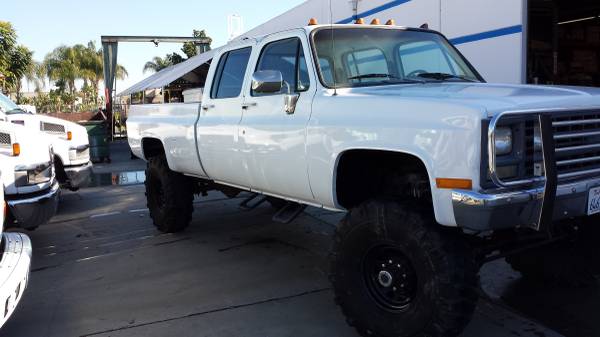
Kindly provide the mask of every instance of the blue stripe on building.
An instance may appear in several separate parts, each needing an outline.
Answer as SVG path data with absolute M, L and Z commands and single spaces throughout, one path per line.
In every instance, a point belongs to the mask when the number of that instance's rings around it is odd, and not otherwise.
M 457 45 L 504 36 L 523 32 L 523 25 L 516 25 L 498 29 L 450 39 L 450 42 Z M 347 24 L 352 22 L 359 18 L 364 18 L 407 3 L 413 0 L 396 0 L 357 14 L 337 22 L 339 24 Z
M 450 42 L 455 45 L 457 45 L 488 39 L 509 35 L 515 34 L 523 32 L 523 25 L 515 25 L 517 26 L 512 26 L 498 29 L 479 33 L 450 39 Z
M 342 20 L 337 22 L 339 24 L 345 24 L 350 23 L 354 21 L 358 18 L 362 18 L 381 12 L 391 8 L 400 6 L 413 0 L 395 0 L 367 11 L 358 14 Z

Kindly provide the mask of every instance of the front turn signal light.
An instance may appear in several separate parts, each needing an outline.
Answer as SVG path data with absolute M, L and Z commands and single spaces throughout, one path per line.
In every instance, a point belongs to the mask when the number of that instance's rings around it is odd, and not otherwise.
M 438 188 L 443 189 L 453 189 L 472 190 L 473 186 L 472 180 L 468 179 L 464 179 L 442 178 L 437 178 L 436 180 L 436 184 Z
M 72 140 L 72 133 L 73 132 L 69 131 L 67 133 L 67 140 Z
M 13 156 L 19 156 L 21 152 L 20 145 L 19 143 L 14 143 L 12 144 Z

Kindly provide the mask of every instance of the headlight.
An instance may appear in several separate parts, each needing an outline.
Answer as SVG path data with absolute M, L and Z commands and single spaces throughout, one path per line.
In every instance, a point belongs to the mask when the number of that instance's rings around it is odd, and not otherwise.
M 506 155 L 511 153 L 513 149 L 513 140 L 512 129 L 509 127 L 501 127 L 496 129 L 495 136 L 495 141 L 496 155 Z
M 21 170 L 15 171 L 15 186 L 19 187 L 38 184 L 45 183 L 51 181 L 53 173 L 52 163 L 50 162 L 26 170 Z

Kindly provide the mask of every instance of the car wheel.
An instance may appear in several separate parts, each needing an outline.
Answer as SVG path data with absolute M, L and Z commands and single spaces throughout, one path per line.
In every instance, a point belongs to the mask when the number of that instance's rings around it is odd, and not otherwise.
M 338 226 L 331 256 L 332 271 L 330 276 L 336 299 L 347 319 L 348 323 L 356 328 L 364 336 L 396 337 L 403 336 L 458 336 L 471 319 L 478 299 L 478 266 L 469 246 L 458 231 L 440 227 L 433 218 L 431 208 L 407 207 L 393 201 L 370 200 L 351 210 Z
M 190 223 L 193 210 L 193 195 L 192 184 L 188 178 L 181 174 L 170 170 L 164 157 L 160 156 L 150 158 L 147 165 L 145 185 L 146 189 L 147 205 L 155 226 L 162 232 L 172 233 L 184 230 Z

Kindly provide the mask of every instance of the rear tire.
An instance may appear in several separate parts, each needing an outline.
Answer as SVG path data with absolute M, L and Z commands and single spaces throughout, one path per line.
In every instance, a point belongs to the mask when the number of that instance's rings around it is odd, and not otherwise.
M 193 184 L 188 177 L 176 172 L 170 170 L 164 156 L 150 157 L 149 159 L 146 171 L 146 179 L 145 184 L 148 209 L 155 225 L 160 232 L 171 233 L 183 231 L 190 224 L 193 211 Z
M 342 220 L 337 229 L 331 257 L 332 267 L 331 279 L 337 303 L 341 308 L 349 324 L 354 327 L 364 336 L 394 337 L 407 336 L 458 336 L 471 319 L 478 299 L 478 267 L 471 249 L 458 231 L 442 227 L 433 220 L 431 208 L 420 210 L 416 207 L 405 207 L 393 201 L 372 200 L 364 203 L 354 209 Z

